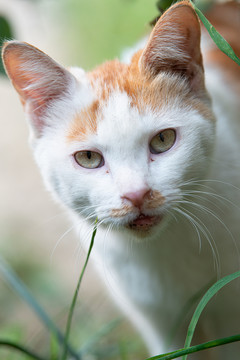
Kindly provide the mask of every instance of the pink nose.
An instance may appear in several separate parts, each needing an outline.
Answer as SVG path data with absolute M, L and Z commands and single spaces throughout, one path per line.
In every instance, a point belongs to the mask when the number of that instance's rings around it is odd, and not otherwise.
M 145 199 L 150 193 L 150 192 L 149 188 L 145 187 L 137 191 L 125 193 L 122 197 L 122 199 L 126 199 L 130 201 L 133 205 L 139 208 L 143 205 Z

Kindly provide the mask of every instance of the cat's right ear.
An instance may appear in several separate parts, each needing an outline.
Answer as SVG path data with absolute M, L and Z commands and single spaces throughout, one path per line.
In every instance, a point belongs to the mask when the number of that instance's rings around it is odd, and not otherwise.
M 29 115 L 32 126 L 36 137 L 40 137 L 43 130 L 46 124 L 44 124 L 44 114 L 50 103 L 62 97 L 68 93 L 70 87 L 75 81 L 74 76 L 63 67 L 57 63 L 47 55 L 38 49 L 26 43 L 17 41 L 12 41 L 4 43 L 2 54 L 3 62 L 7 73 L 20 97 L 22 103 L 26 111 Z
M 191 4 L 187 1 L 181 1 L 170 7 L 159 19 L 151 34 L 148 42 L 143 52 L 139 62 L 140 70 L 149 77 L 154 77 L 163 71 L 170 73 L 177 74 L 185 78 L 189 83 L 193 91 L 204 88 L 202 55 L 200 49 L 200 24 L 197 16 Z

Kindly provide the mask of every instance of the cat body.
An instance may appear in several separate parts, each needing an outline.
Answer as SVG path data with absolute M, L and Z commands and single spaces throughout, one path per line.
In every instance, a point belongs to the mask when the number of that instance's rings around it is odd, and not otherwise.
M 239 95 L 240 73 L 238 66 L 221 53 L 204 33 L 203 40 L 203 57 L 205 68 L 205 78 L 200 47 L 200 25 L 193 9 L 186 0 L 171 7 L 158 21 L 143 50 L 138 50 L 128 65 L 115 60 L 104 64 L 87 74 L 80 68 L 65 69 L 39 50 L 27 44 L 14 41 L 6 44 L 3 50 L 3 57 L 8 74 L 20 96 L 32 131 L 32 144 L 35 157 L 47 186 L 70 211 L 83 245 L 88 248 L 94 221 L 98 216 L 98 228 L 92 255 L 98 270 L 108 284 L 112 296 L 138 329 L 152 355 L 161 354 L 179 314 L 189 300 L 218 277 L 223 276 L 239 269 L 239 228 L 240 180 L 239 171 L 240 135 L 239 118 L 240 108 Z M 238 333 L 240 329 L 240 291 L 236 282 L 209 304 L 197 328 L 195 342 L 201 342 Z M 220 13 L 230 11 L 232 24 L 223 24 L 237 51 L 240 47 L 235 40 L 239 14 L 239 3 L 220 4 Z M 216 359 L 234 359 L 240 350 L 234 345 L 220 351 Z M 188 317 L 174 338 L 172 347 L 183 346 Z M 208 359 L 214 359 L 216 352 L 208 352 Z M 198 354 L 195 359 L 206 359 L 206 354 Z M 213 11 L 209 15 L 214 25 Z

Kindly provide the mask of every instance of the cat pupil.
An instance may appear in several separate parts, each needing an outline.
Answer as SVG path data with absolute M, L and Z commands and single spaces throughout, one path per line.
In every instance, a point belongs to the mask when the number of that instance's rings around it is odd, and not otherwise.
M 161 132 L 159 135 L 160 140 L 163 142 L 164 142 L 164 136 Z
M 91 151 L 87 151 L 87 157 L 90 161 L 91 157 Z

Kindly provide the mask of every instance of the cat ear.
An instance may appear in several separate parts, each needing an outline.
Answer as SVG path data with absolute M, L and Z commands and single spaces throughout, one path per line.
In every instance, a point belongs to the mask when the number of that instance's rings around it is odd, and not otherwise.
M 33 128 L 36 136 L 40 136 L 45 125 L 44 123 L 43 116 L 49 104 L 54 100 L 58 99 L 66 94 L 70 85 L 75 79 L 72 74 L 40 50 L 26 43 L 15 41 L 11 41 L 4 44 L 2 52 L 2 56 L 6 71 L 20 97 L 22 103 L 30 117 Z
M 203 84 L 199 84 L 203 81 L 203 71 L 202 58 L 200 48 L 200 26 L 198 18 L 192 6 L 186 1 L 182 1 L 169 8 L 158 21 L 151 34 L 148 42 L 143 52 L 139 62 L 140 70 L 144 73 L 151 77 L 156 76 L 159 72 L 164 71 L 176 73 L 185 77 L 189 80 L 193 90 Z

